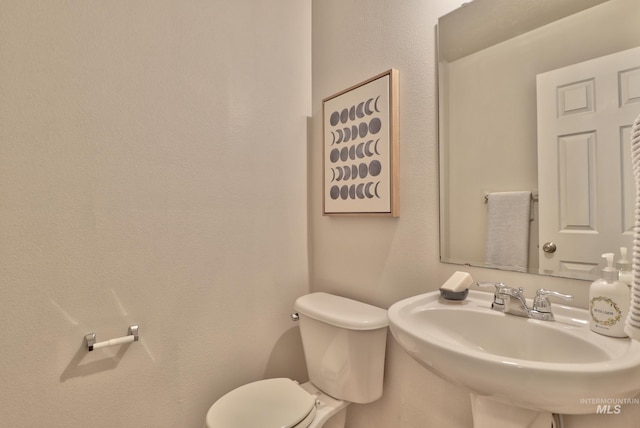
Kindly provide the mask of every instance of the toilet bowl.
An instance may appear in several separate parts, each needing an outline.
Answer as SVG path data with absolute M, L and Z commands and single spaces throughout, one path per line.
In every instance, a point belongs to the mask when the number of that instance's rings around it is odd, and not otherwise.
M 299 298 L 293 306 L 299 315 L 301 335 L 310 381 L 301 385 L 291 379 L 279 378 L 256 381 L 239 387 L 224 395 L 211 406 L 206 416 L 205 428 L 343 428 L 346 420 L 346 408 L 351 402 L 366 403 L 377 400 L 382 394 L 382 389 L 387 329 L 388 322 L 385 310 L 357 301 L 325 293 L 313 293 Z

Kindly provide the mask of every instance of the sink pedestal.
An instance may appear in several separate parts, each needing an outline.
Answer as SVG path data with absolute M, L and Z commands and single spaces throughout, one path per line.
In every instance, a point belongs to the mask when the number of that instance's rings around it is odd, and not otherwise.
M 548 428 L 553 426 L 553 417 L 551 413 L 531 410 L 505 404 L 491 398 L 471 393 L 471 397 L 473 421 L 473 428 Z

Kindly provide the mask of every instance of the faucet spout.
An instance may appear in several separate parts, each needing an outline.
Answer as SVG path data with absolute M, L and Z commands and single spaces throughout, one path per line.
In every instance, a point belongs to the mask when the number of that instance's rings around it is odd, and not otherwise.
M 504 313 L 511 314 L 524 317 L 530 317 L 530 309 L 527 304 L 523 288 L 506 288 L 500 290 L 500 295 L 504 300 L 505 304 L 504 309 Z

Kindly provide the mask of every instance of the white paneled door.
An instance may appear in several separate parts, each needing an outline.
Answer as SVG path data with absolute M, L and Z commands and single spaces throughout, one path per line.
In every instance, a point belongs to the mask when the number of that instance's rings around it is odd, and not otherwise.
M 640 51 L 639 47 L 537 75 L 538 152 L 540 273 L 591 279 L 603 265 L 602 253 L 619 251 L 619 247 L 632 248 L 635 192 L 630 151 L 630 131 L 632 123 L 640 113 Z

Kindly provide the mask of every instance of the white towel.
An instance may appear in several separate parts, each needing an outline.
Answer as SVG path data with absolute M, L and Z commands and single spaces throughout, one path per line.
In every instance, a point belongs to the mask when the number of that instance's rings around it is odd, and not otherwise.
M 624 332 L 633 339 L 640 340 L 640 115 L 634 122 L 631 132 L 631 149 L 633 169 L 636 189 L 635 226 L 634 231 L 632 267 L 633 271 L 633 281 L 631 289 L 631 301 L 630 310 L 626 320 Z
M 529 233 L 532 197 L 531 192 L 521 191 L 519 192 L 506 192 L 490 193 L 487 200 L 488 206 L 487 236 L 486 247 L 486 266 L 490 267 L 523 272 L 527 272 L 528 264 Z

